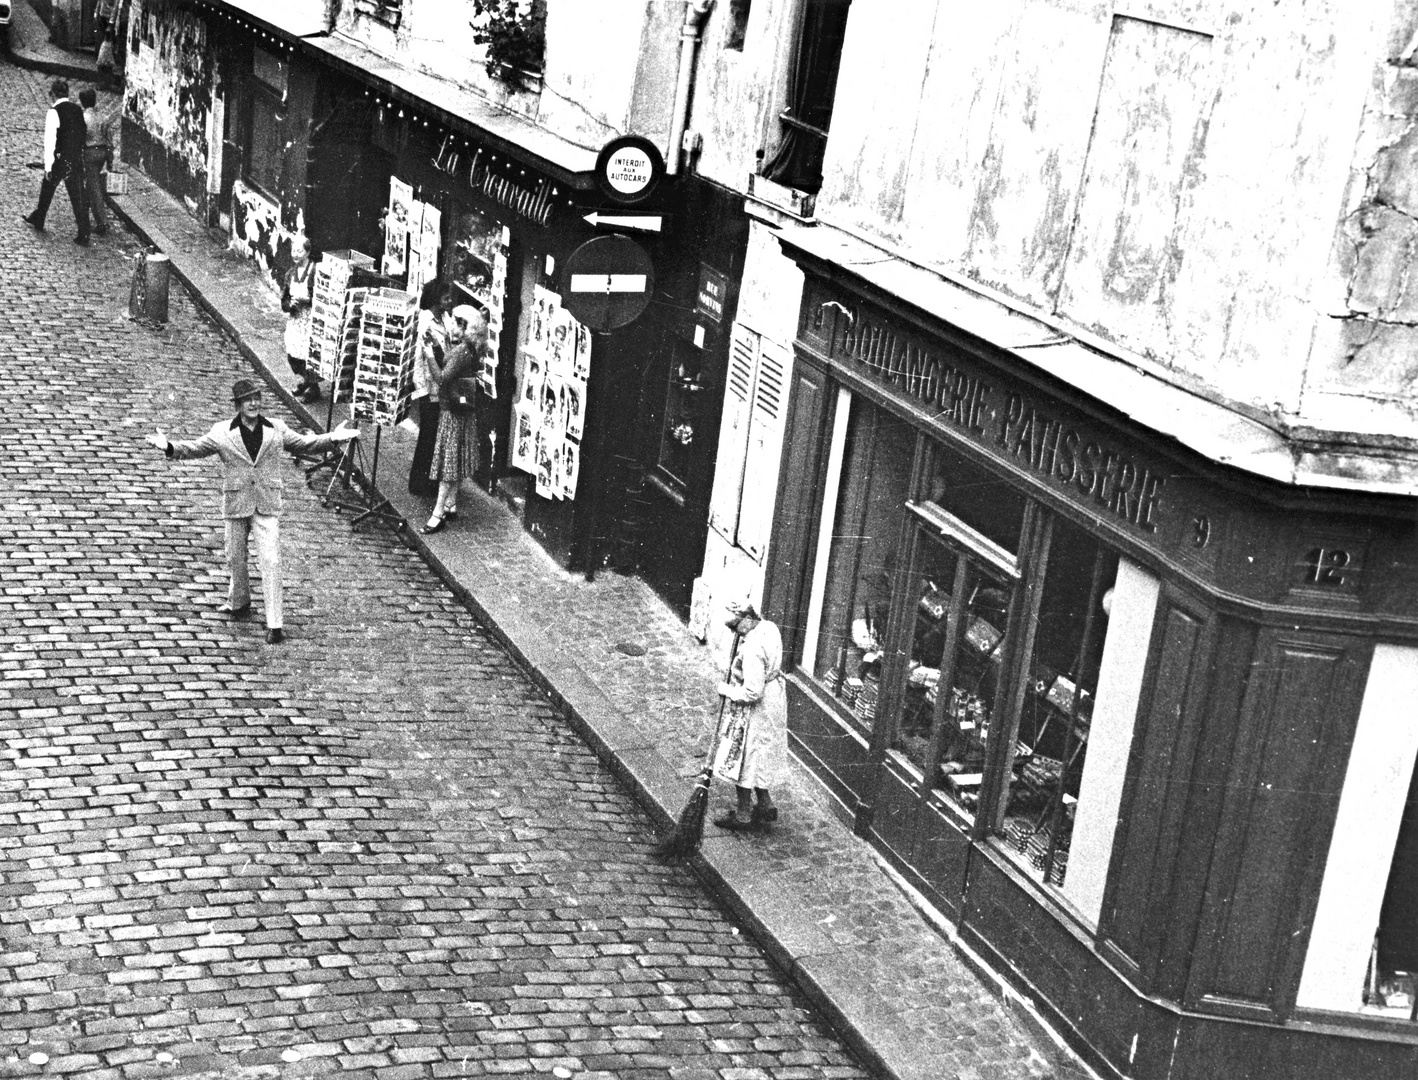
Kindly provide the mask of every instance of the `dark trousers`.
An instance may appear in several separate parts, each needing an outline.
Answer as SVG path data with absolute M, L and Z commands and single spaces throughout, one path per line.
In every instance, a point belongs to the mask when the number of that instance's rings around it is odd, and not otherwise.
M 72 164 L 56 159 L 55 167 L 42 181 L 38 204 L 30 219 L 33 223 L 42 228 L 55 192 L 62 180 L 66 187 L 78 228 L 78 237 L 87 238 L 90 231 L 84 192 L 82 163 Z
M 429 478 L 437 436 L 440 411 L 438 402 L 427 397 L 418 400 L 418 417 L 419 433 L 411 464 L 408 487 L 411 494 L 431 496 L 437 493 L 437 483 Z

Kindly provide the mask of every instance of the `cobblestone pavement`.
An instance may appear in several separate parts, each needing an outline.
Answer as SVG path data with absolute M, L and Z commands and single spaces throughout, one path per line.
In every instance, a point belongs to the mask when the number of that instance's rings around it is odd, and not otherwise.
M 0 66 L 0 104 L 13 119 L 0 140 L 0 245 L 19 289 L 0 309 L 0 669 L 0 1076 L 143 1077 L 409 1077 L 513 1074 L 689 1080 L 864 1076 L 864 1072 L 687 871 L 653 862 L 649 824 L 610 774 L 413 552 L 384 530 L 350 531 L 289 466 L 283 545 L 288 643 L 265 646 L 259 619 L 231 624 L 217 615 L 225 578 L 214 466 L 169 463 L 139 440 L 154 427 L 192 435 L 225 411 L 230 381 L 248 370 L 233 348 L 175 287 L 167 329 L 145 331 L 123 318 L 133 241 L 117 235 L 75 248 L 66 200 L 57 198 L 44 236 L 18 222 L 34 198 L 44 79 Z

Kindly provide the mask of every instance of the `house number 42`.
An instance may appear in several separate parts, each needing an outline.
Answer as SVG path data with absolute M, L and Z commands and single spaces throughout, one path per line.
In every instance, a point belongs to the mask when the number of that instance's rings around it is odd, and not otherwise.
M 1311 550 L 1306 557 L 1306 564 L 1308 568 L 1307 582 L 1321 586 L 1338 587 L 1346 585 L 1346 570 L 1349 566 L 1351 559 L 1349 552 L 1342 549 L 1320 547 Z

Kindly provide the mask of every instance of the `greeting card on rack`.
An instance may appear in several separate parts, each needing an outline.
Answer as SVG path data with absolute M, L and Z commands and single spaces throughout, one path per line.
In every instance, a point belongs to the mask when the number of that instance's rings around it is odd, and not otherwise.
M 535 466 L 535 448 L 537 425 L 534 409 L 523 403 L 514 407 L 513 418 L 513 437 L 511 445 L 511 467 L 531 473 Z
M 573 321 L 575 341 L 574 350 L 573 369 L 572 373 L 575 378 L 583 382 L 589 380 L 592 337 L 591 332 L 587 327 L 578 322 Z
M 563 443 L 562 452 L 562 498 L 567 499 L 574 498 L 579 472 L 579 443 L 568 439 Z
M 552 451 L 551 440 L 545 430 L 540 430 L 537 435 L 535 449 L 536 466 L 535 473 L 535 490 L 538 495 L 545 498 L 554 498 Z
M 560 425 L 566 436 L 579 440 L 582 436 L 585 416 L 585 385 L 578 380 L 562 380 L 560 388 Z

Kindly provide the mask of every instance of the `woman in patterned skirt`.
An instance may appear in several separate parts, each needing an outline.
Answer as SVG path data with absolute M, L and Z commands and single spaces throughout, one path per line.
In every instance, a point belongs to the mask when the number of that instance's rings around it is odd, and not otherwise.
M 487 347 L 488 326 L 486 314 L 472 305 L 459 305 L 451 312 L 460 340 L 445 356 L 438 386 L 438 394 L 442 413 L 429 477 L 438 482 L 438 492 L 430 518 L 421 531 L 426 534 L 438 532 L 445 526 L 448 519 L 456 517 L 459 488 L 463 479 L 472 476 L 476 468 L 477 436 L 473 405 L 473 395 L 460 392 L 459 381 L 471 379 L 475 374 L 483 352 Z

